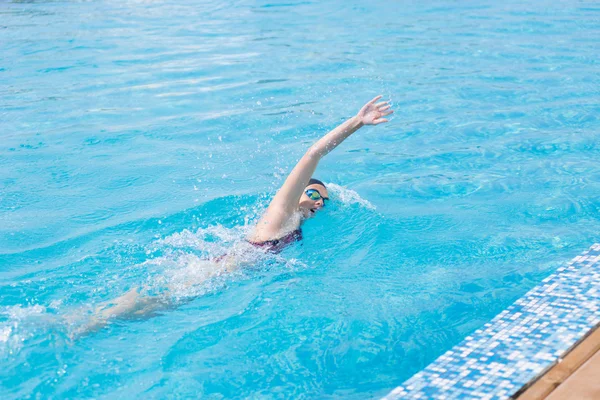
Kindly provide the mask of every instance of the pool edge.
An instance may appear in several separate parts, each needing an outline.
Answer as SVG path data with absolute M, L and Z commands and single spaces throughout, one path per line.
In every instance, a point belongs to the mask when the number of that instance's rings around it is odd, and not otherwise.
M 492 400 L 514 398 L 523 394 L 565 357 L 594 332 L 600 323 L 600 308 L 597 300 L 600 293 L 600 245 L 596 243 L 587 250 L 572 259 L 479 329 L 388 394 L 384 399 L 456 399 L 475 398 Z

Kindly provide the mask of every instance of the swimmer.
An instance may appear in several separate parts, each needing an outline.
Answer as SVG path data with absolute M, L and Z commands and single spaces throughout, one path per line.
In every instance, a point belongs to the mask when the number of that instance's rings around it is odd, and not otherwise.
M 358 113 L 328 133 L 312 145 L 296 165 L 272 200 L 247 240 L 255 246 L 270 252 L 279 252 L 286 246 L 302 238 L 301 225 L 307 219 L 312 217 L 324 207 L 329 195 L 326 186 L 319 180 L 312 177 L 320 160 L 360 128 L 366 125 L 377 125 L 388 121 L 385 117 L 393 113 L 388 101 L 379 101 L 382 96 L 377 96 L 362 107 Z M 146 295 L 145 290 L 136 288 L 129 291 L 120 297 L 100 305 L 89 323 L 79 329 L 78 335 L 91 332 L 103 328 L 110 320 L 145 317 L 174 305 L 163 298 Z M 237 254 L 229 254 L 213 260 L 216 267 L 208 270 L 202 277 L 202 281 L 235 270 L 243 263 Z M 190 282 L 189 286 L 195 285 L 202 282 Z
M 325 206 L 325 202 L 329 199 L 328 191 L 322 182 L 312 177 L 320 160 L 360 128 L 365 125 L 377 125 L 388 121 L 385 117 L 393 112 L 390 105 L 385 101 L 378 102 L 382 96 L 377 96 L 361 108 L 357 115 L 349 119 L 323 137 L 310 147 L 291 172 L 280 189 L 274 197 L 266 211 L 255 227 L 249 241 L 263 247 L 269 247 L 280 248 L 280 243 L 285 244 L 301 238 L 300 227 L 303 221 L 311 217 Z

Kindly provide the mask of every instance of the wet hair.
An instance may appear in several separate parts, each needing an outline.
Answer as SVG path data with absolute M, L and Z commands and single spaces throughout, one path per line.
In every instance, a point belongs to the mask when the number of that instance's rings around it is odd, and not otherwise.
M 315 184 L 317 184 L 321 185 L 326 188 L 326 185 L 321 181 L 317 179 L 313 178 L 311 178 L 307 186 Z

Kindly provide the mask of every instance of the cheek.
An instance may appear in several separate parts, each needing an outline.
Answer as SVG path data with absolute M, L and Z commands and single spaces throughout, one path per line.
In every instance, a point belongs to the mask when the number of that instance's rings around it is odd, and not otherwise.
M 301 198 L 300 203 L 299 201 L 299 206 L 303 208 L 310 208 L 314 207 L 314 202 L 311 200 L 307 198 Z

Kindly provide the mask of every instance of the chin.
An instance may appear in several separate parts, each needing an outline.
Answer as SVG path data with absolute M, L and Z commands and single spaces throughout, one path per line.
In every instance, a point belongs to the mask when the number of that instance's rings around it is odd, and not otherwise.
M 304 219 L 308 219 L 314 217 L 315 213 L 316 215 L 316 210 L 308 209 L 303 209 L 302 211 L 302 215 Z

